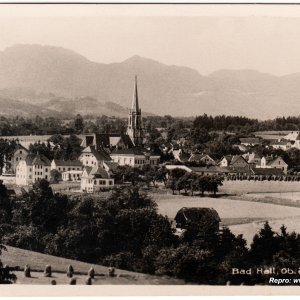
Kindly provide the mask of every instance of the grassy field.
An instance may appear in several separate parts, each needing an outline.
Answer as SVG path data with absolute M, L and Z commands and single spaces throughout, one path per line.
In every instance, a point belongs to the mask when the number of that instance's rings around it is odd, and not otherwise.
M 277 192 L 300 192 L 300 182 L 296 182 L 274 181 L 260 181 L 262 182 L 254 181 L 248 181 L 224 181 L 222 185 L 219 190 L 221 193 L 234 194 L 256 193 Z
M 222 224 L 229 226 L 233 233 L 238 234 L 243 234 L 249 244 L 250 244 L 254 236 L 263 225 L 264 222 L 268 220 L 273 227 L 278 231 L 282 223 L 286 225 L 289 232 L 292 231 L 300 232 L 300 208 L 296 207 L 292 207 L 269 203 L 264 203 L 252 201 L 238 200 L 238 196 L 234 199 L 222 198 L 195 197 L 169 194 L 152 194 L 152 196 L 158 205 L 158 212 L 167 216 L 171 219 L 173 219 L 180 208 L 185 207 L 205 207 L 214 208 L 218 213 L 222 221 Z
M 210 207 L 216 209 L 222 219 L 225 218 L 276 218 L 294 216 L 300 216 L 300 208 L 297 208 L 258 202 L 236 200 L 225 198 L 194 197 L 168 194 L 162 195 L 153 194 L 152 196 L 158 205 L 158 209 L 159 213 L 166 215 L 170 218 L 174 218 L 178 210 L 183 207 Z
M 58 284 L 69 284 L 70 279 L 66 275 L 66 270 L 69 264 L 73 266 L 75 273 L 74 277 L 77 279 L 77 284 L 84 284 L 87 277 L 87 273 L 91 266 L 91 264 L 63 258 L 30 251 L 8 246 L 6 246 L 8 251 L 3 251 L 1 257 L 1 261 L 11 267 L 15 267 L 19 266 L 22 270 L 27 263 L 32 271 L 32 278 L 25 278 L 23 272 L 14 272 L 17 276 L 18 280 L 17 283 L 24 284 L 50 284 L 51 280 L 55 279 Z M 183 284 L 183 281 L 167 277 L 153 276 L 145 274 L 116 269 L 116 277 L 108 277 L 108 268 L 100 265 L 93 265 L 97 276 L 93 283 L 94 284 Z M 45 278 L 42 272 L 47 264 L 52 265 L 53 277 L 51 278 Z

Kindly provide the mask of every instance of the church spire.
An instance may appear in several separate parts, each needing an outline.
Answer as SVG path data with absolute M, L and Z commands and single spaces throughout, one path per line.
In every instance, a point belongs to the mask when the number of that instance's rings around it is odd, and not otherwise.
M 134 85 L 134 90 L 132 104 L 132 111 L 134 112 L 138 112 L 139 110 L 138 96 L 137 83 L 137 76 L 135 76 Z
M 127 133 L 130 138 L 132 141 L 134 146 L 142 146 L 143 142 L 143 133 L 142 122 L 141 109 L 139 108 L 138 97 L 137 80 L 137 76 L 135 76 L 134 85 L 134 90 L 133 95 L 132 106 L 130 110 L 128 118 L 128 122 Z

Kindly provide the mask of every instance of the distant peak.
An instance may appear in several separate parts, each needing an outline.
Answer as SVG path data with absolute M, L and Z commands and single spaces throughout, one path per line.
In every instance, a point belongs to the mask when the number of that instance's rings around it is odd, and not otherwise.
M 161 64 L 161 63 L 152 59 L 147 58 L 137 55 L 135 55 L 129 58 L 124 61 L 126 63 L 145 63 L 149 62 L 150 63 Z

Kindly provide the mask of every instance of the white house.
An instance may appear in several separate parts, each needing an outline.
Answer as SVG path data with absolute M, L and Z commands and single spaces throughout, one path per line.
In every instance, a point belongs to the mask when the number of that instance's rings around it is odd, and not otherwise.
M 102 167 L 96 166 L 92 167 L 86 166 L 83 171 L 81 178 L 81 191 L 84 192 L 91 193 L 99 191 L 102 189 L 106 189 L 111 188 L 114 186 L 114 179 L 110 177 L 109 173 L 104 169 Z
M 51 170 L 55 170 L 54 169 L 62 173 L 62 172 L 71 171 L 82 171 L 83 167 L 82 162 L 78 160 L 61 160 L 53 159 L 51 163 Z
M 79 161 L 81 162 L 83 166 L 87 166 L 91 167 L 98 166 L 103 166 L 103 162 L 107 161 L 111 161 L 111 157 L 103 150 L 96 150 L 95 146 L 89 146 L 84 149 L 79 157 Z
M 273 158 L 275 157 L 266 156 L 268 157 L 262 157 L 261 162 L 261 168 L 270 168 L 281 169 L 286 175 L 287 173 L 287 171 L 288 165 L 283 159 L 281 156 L 277 157 Z
M 51 168 L 50 160 L 43 155 L 38 154 L 36 155 L 29 154 L 24 160 L 19 161 L 19 162 L 16 168 L 16 184 L 18 185 L 27 186 L 41 179 L 44 179 L 49 180 L 50 178 L 50 174 Z
M 275 149 L 280 149 L 285 151 L 290 149 L 292 146 L 292 142 L 288 140 L 282 139 L 281 140 L 277 140 L 270 143 L 270 146 Z M 293 144 L 293 148 L 294 147 L 296 146 L 294 145 L 299 143 L 296 143 L 296 140 Z
M 137 148 L 121 149 L 117 149 L 113 151 L 110 155 L 113 161 L 114 162 L 121 166 L 128 165 L 132 167 L 136 167 L 141 168 L 146 165 L 154 166 L 158 165 L 160 160 L 160 156 L 159 154 L 155 154 L 150 152 L 145 149 L 135 147 Z

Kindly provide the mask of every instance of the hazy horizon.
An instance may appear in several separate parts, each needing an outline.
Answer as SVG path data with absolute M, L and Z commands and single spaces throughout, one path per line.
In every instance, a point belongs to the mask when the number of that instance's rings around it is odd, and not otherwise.
M 107 13 L 103 15 L 103 6 L 99 5 L 92 5 L 85 7 L 85 11 L 82 15 L 78 12 L 72 16 L 73 5 L 69 5 L 68 14 L 57 13 L 52 9 L 45 15 L 41 14 L 35 15 L 29 4 L 20 15 L 15 13 L 12 5 L 9 15 L 2 11 L 0 15 L 0 50 L 18 44 L 37 44 L 61 47 L 75 51 L 93 62 L 107 63 L 121 62 L 135 55 L 155 60 L 168 65 L 186 66 L 194 69 L 204 76 L 219 70 L 253 70 L 278 76 L 300 72 L 300 44 L 298 40 L 300 33 L 300 5 L 294 7 L 294 13 L 293 17 L 262 15 L 252 16 L 240 14 L 233 16 L 218 14 L 214 16 L 163 15 L 153 16 L 136 15 L 128 16 L 113 14 L 118 8 L 110 7 L 111 14 Z M 196 7 L 201 12 L 201 4 Z M 101 14 L 100 16 L 94 16 L 95 12 Z

